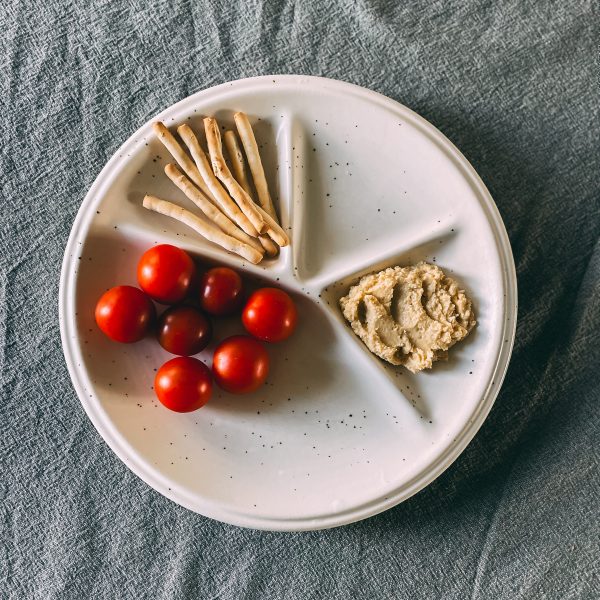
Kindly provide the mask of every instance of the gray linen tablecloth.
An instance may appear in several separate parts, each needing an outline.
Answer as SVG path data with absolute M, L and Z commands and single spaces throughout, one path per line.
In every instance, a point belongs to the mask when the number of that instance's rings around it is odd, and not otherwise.
M 599 53 L 592 2 L 478 2 L 453 6 L 441 1 L 406 8 L 385 1 L 305 2 L 13 1 L 0 5 L 1 228 L 1 303 L 0 512 L 1 516 L 0 599 L 195 598 L 411 598 L 475 599 L 599 598 L 599 527 L 600 273 Z M 513 247 L 519 277 L 520 315 L 515 350 L 505 385 L 486 424 L 458 461 L 432 485 L 402 505 L 369 520 L 334 530 L 297 534 L 264 533 L 223 525 L 182 509 L 149 488 L 116 458 L 93 428 L 72 389 L 61 350 L 57 311 L 60 264 L 72 222 L 87 189 L 116 148 L 153 114 L 197 90 L 232 79 L 268 73 L 316 74 L 361 84 L 405 103 L 436 125 L 462 150 L 487 184 L 502 213 Z

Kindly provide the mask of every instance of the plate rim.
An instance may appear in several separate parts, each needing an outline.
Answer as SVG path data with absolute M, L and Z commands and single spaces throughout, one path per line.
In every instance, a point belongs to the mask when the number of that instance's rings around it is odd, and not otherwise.
M 518 296 L 516 270 L 509 238 L 500 213 L 489 191 L 472 165 L 451 141 L 431 123 L 401 103 L 380 93 L 349 82 L 316 76 L 286 74 L 282 75 L 265 75 L 235 80 L 197 91 L 162 110 L 139 127 L 113 154 L 98 174 L 82 201 L 72 225 L 63 257 L 60 275 L 58 305 L 61 342 L 67 368 L 75 391 L 88 417 L 107 445 L 132 472 L 155 490 L 181 506 L 207 517 L 233 525 L 261 530 L 278 531 L 300 531 L 325 529 L 345 525 L 376 515 L 406 500 L 430 484 L 455 462 L 482 426 L 497 398 L 508 369 L 515 339 L 518 309 Z M 97 402 L 90 402 L 82 376 L 82 370 L 77 367 L 68 328 L 69 299 L 74 297 L 72 259 L 83 222 L 95 206 L 93 199 L 115 176 L 114 167 L 121 161 L 127 147 L 137 142 L 153 121 L 205 96 L 236 87 L 283 83 L 294 85 L 333 89 L 347 92 L 408 115 L 457 162 L 469 184 L 474 187 L 492 228 L 502 269 L 505 291 L 502 339 L 509 339 L 499 350 L 491 380 L 469 422 L 465 424 L 453 443 L 430 465 L 402 486 L 398 492 L 379 497 L 342 511 L 321 516 L 282 519 L 244 513 L 220 508 L 210 501 L 204 503 L 189 499 L 183 490 L 170 487 L 161 478 L 161 474 L 150 470 L 142 461 L 136 459 L 135 453 L 124 438 L 102 416 L 102 411 Z

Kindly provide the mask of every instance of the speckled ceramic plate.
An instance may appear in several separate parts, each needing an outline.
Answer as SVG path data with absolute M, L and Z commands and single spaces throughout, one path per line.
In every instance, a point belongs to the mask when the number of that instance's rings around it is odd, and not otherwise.
M 129 139 L 103 169 L 82 204 L 66 248 L 60 285 L 60 318 L 64 352 L 75 389 L 89 417 L 114 452 L 144 481 L 177 503 L 202 514 L 232 524 L 270 530 L 304 530 L 338 526 L 373 515 L 399 503 L 426 486 L 454 461 L 481 426 L 498 392 L 509 361 L 516 325 L 516 277 L 508 239 L 496 206 L 475 171 L 453 145 L 430 124 L 405 107 L 374 92 L 338 81 L 300 76 L 272 76 L 236 81 L 197 93 L 157 116 L 172 127 L 186 120 L 200 132 L 201 116 L 214 115 L 228 125 L 235 110 L 246 110 L 254 123 L 283 224 L 291 229 L 292 245 L 277 258 L 254 267 L 206 242 L 185 227 L 140 207 L 144 192 L 189 204 L 162 172 L 169 157 L 146 124 Z M 272 371 L 267 385 L 255 394 L 241 398 L 217 392 L 207 406 L 191 414 L 173 414 L 157 402 L 151 387 L 156 369 L 170 357 L 152 338 L 131 346 L 111 343 L 94 327 L 93 308 L 102 291 L 117 284 L 135 284 L 135 267 L 142 252 L 154 243 L 178 244 L 202 261 L 230 265 L 259 280 L 283 286 L 297 298 L 300 328 L 292 339 L 270 348 Z M 344 323 L 336 302 L 358 275 L 387 266 L 412 264 L 424 259 L 437 263 L 462 284 L 474 300 L 479 326 L 451 351 L 449 360 L 418 376 L 389 366 L 372 356 Z M 242 329 L 236 321 L 216 324 L 216 338 Z M 198 356 L 210 363 L 211 348 Z

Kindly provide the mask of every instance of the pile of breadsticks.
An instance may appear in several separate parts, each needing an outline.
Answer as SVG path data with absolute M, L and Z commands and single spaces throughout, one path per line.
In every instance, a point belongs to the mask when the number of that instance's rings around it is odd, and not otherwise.
M 225 131 L 224 139 L 233 174 L 226 163 L 219 129 L 216 119 L 208 117 L 203 119 L 210 162 L 193 131 L 187 124 L 179 125 L 177 132 L 189 151 L 191 159 L 163 122 L 158 122 L 153 125 L 154 132 L 179 165 L 167 164 L 164 171 L 169 178 L 202 212 L 204 219 L 172 202 L 146 195 L 142 204 L 145 208 L 173 218 L 185 224 L 207 239 L 255 264 L 260 262 L 264 255 L 277 256 L 279 248 L 289 244 L 289 238 L 280 225 L 270 196 L 256 140 L 250 123 L 245 113 L 239 112 L 233 116 L 253 180 L 258 202 L 253 199 L 251 187 L 246 171 L 246 162 L 235 131 Z

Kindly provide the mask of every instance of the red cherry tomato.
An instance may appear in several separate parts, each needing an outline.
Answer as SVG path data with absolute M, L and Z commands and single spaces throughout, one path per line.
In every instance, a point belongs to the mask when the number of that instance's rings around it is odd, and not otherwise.
M 268 375 L 269 367 L 269 357 L 263 344 L 248 336 L 233 336 L 224 340 L 215 350 L 213 360 L 213 374 L 218 385 L 223 389 L 232 393 L 241 394 L 255 391 L 264 383 Z
M 156 394 L 160 402 L 168 408 L 176 412 L 190 412 L 203 406 L 210 398 L 212 391 L 211 373 L 207 366 L 199 360 L 189 357 L 177 357 L 165 363 L 157 372 L 154 385 Z
M 186 295 L 194 276 L 195 266 L 191 257 L 184 251 L 172 245 L 163 244 L 151 248 L 143 254 L 138 264 L 137 277 L 141 288 L 156 301 L 165 304 L 171 304 L 181 301 Z
M 140 289 L 130 286 L 116 286 L 104 293 L 98 301 L 95 310 L 95 320 L 102 332 L 114 341 L 125 343 L 137 342 L 146 335 L 155 318 L 155 309 L 150 299 Z
M 242 315 L 242 319 L 244 326 L 249 333 L 261 340 L 271 342 L 278 342 L 286 339 L 295 331 L 297 320 L 297 310 L 290 296 L 282 290 L 275 288 L 262 288 L 252 294 L 245 305 Z
M 241 307 L 242 301 L 242 281 L 240 275 L 232 269 L 225 267 L 210 268 L 200 279 L 199 300 L 200 304 L 203 309 L 210 314 L 220 316 L 231 314 Z
M 190 306 L 178 306 L 167 309 L 160 317 L 157 330 L 157 337 L 159 342 L 164 349 L 174 354 L 186 356 L 198 353 L 206 347 L 210 341 L 212 334 L 212 327 L 207 318 L 198 310 Z

